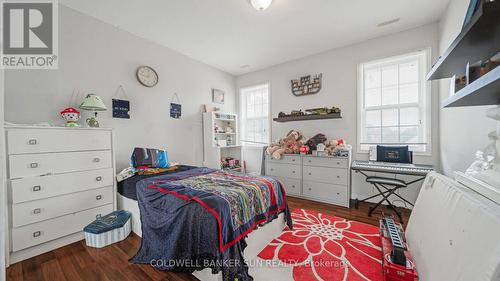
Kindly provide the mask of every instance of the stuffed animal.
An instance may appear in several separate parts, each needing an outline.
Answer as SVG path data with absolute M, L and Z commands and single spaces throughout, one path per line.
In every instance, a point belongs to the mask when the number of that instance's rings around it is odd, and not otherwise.
M 336 148 L 338 145 L 338 141 L 336 140 L 330 140 L 327 144 L 325 150 L 328 156 L 329 155 L 335 155 L 336 151 L 337 151 Z
M 315 150 L 317 149 L 317 145 L 321 143 L 325 143 L 327 140 L 326 136 L 325 135 L 320 133 L 309 139 L 306 143 L 307 147 L 308 145 L 310 149 L 310 151 Z
M 302 138 L 302 135 L 299 131 L 292 130 L 287 133 L 286 137 L 272 143 L 266 150 L 266 154 L 271 155 L 273 158 L 278 160 L 282 158 L 284 154 L 298 154 L 300 151 L 300 147 L 303 143 L 301 142 Z
M 352 148 L 352 146 L 345 143 L 346 142 L 342 139 L 337 139 L 339 140 L 332 140 L 328 143 L 326 148 L 325 150 L 328 154 L 333 156 L 337 155 L 340 150 L 351 150 Z
M 77 127 L 79 126 L 78 123 L 77 123 L 80 118 L 80 112 L 74 108 L 70 107 L 66 108 L 60 112 L 61 117 L 66 121 L 66 127 Z

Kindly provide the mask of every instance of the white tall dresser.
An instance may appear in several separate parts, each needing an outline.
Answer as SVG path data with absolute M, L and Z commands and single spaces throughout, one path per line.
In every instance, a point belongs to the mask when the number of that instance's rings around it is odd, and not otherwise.
M 56 127 L 26 127 L 6 127 L 7 166 L 9 203 L 9 262 L 13 263 L 83 239 L 82 229 L 99 216 L 107 214 L 116 209 L 116 197 L 115 170 L 113 146 L 113 133 L 111 129 L 72 128 Z

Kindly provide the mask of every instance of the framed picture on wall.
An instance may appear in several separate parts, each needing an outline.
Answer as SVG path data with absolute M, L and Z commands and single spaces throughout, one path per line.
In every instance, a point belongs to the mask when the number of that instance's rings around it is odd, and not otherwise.
M 225 92 L 223 90 L 217 89 L 212 89 L 212 99 L 213 103 L 224 104 L 225 100 Z

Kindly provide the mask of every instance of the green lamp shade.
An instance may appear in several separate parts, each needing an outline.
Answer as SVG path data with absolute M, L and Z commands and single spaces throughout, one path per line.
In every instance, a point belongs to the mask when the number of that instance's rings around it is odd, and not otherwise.
M 80 109 L 94 111 L 103 111 L 107 110 L 107 109 L 102 100 L 100 97 L 94 94 L 88 94 L 87 96 L 79 107 Z

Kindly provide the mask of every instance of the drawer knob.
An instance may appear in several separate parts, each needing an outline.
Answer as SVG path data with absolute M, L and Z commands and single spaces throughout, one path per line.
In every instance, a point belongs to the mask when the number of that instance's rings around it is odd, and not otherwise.
M 102 181 L 102 177 L 101 176 L 97 176 L 99 177 L 96 177 L 96 181 Z
M 337 162 L 337 165 L 340 165 L 340 162 Z
M 293 185 L 292 184 L 292 188 L 295 188 L 297 186 Z
M 37 192 L 41 190 L 41 186 L 39 185 L 34 186 L 32 187 L 32 191 Z
M 312 188 L 308 188 L 309 191 L 312 191 Z
M 39 164 L 37 163 L 30 163 L 30 168 L 38 168 Z
M 295 159 L 292 159 L 292 162 L 295 162 Z
M 313 174 L 309 172 L 308 175 L 312 175 Z
M 33 233 L 33 237 L 36 237 L 34 238 L 41 236 L 41 231 L 36 231 Z
M 39 208 L 37 208 L 33 210 L 33 214 L 40 214 L 41 213 L 41 209 Z
M 308 160 L 309 163 L 312 163 L 312 160 Z
M 269 170 L 274 171 L 274 169 L 272 168 Z
M 295 174 L 295 171 L 292 171 L 293 174 Z
M 96 198 L 96 200 L 101 200 L 102 199 L 102 195 L 97 195 Z
M 29 145 L 36 145 L 37 144 L 37 140 L 35 139 L 29 139 L 28 142 Z
M 340 193 L 338 192 L 335 194 L 340 195 Z
M 100 158 L 97 157 L 93 159 L 93 162 L 97 163 L 100 162 Z
M 338 179 L 340 179 L 340 176 L 337 176 Z

